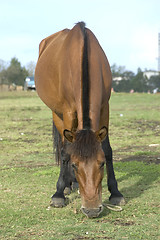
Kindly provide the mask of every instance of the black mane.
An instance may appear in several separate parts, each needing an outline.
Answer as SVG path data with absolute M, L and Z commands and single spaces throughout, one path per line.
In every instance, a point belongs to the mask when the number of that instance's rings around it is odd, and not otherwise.
M 88 159 L 94 157 L 92 156 L 96 156 L 100 146 L 99 142 L 98 142 L 94 133 L 92 130 L 81 130 L 76 133 L 76 137 L 74 142 L 68 146 L 67 152 L 72 155 L 76 157 L 80 157 L 82 159 Z

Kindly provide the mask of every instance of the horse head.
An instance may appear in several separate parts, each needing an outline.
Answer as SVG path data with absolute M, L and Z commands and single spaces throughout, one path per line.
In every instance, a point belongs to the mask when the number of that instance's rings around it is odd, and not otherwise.
M 68 130 L 64 130 L 64 136 L 70 143 L 68 146 L 67 151 L 71 157 L 71 164 L 74 170 L 76 178 L 79 184 L 79 188 L 81 197 L 82 205 L 81 209 L 83 213 L 89 217 L 97 217 L 101 213 L 103 209 L 102 202 L 102 181 L 104 173 L 105 156 L 102 148 L 101 143 L 105 138 L 107 134 L 107 129 L 108 128 L 104 127 L 95 132 L 89 129 L 85 129 L 75 132 L 70 131 Z

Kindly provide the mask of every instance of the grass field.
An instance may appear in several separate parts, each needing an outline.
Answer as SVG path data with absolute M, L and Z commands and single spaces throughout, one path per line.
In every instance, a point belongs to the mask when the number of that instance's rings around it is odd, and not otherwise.
M 159 227 L 160 223 L 158 214 L 159 208 L 160 190 L 159 192 L 160 169 L 159 165 L 160 159 L 160 95 L 140 94 L 112 94 L 110 105 L 110 139 L 114 155 L 114 166 L 120 190 L 125 197 L 127 203 L 123 208 L 123 212 L 115 212 L 105 209 L 101 215 L 95 219 L 89 219 L 82 214 L 80 210 L 81 202 L 78 193 L 72 193 L 69 197 L 68 204 L 65 208 L 55 209 L 50 207 L 50 197 L 55 191 L 55 187 L 59 172 L 59 168 L 54 163 L 54 156 L 52 152 L 52 123 L 51 112 L 41 101 L 37 96 L 35 92 L 7 93 L 0 93 L 0 194 L 0 239 L 34 239 L 55 240 L 68 239 L 72 240 L 89 239 L 126 239 L 130 240 L 134 239 L 158 239 L 159 235 Z M 104 177 L 103 184 L 103 202 L 108 202 L 109 193 L 107 190 L 106 177 Z

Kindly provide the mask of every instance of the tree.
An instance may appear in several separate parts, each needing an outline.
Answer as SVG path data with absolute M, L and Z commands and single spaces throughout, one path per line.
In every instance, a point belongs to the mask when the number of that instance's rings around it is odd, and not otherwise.
M 34 61 L 30 61 L 26 66 L 26 68 L 28 72 L 29 76 L 34 76 L 36 64 Z
M 146 77 L 144 75 L 140 68 L 138 68 L 137 73 L 135 76 L 135 77 L 132 78 L 131 83 L 131 88 L 134 89 L 135 92 L 147 92 L 149 90 L 148 81 Z
M 148 79 L 144 75 L 140 68 L 138 68 L 136 76 L 133 72 L 125 70 L 125 67 L 119 66 L 118 67 L 115 63 L 111 68 L 113 80 L 112 86 L 116 92 L 130 92 L 131 88 L 132 89 L 136 92 L 147 92 L 149 89 L 150 91 Z M 154 86 L 156 86 L 155 81 L 158 81 L 156 80 L 152 80 L 155 82 L 151 84 Z M 119 77 L 121 78 L 116 80 L 115 79 Z
M 0 72 L 1 72 L 5 69 L 7 68 L 7 64 L 4 60 L 0 59 Z
M 4 84 L 6 79 L 6 73 L 7 63 L 4 61 L 0 59 L 0 84 Z
M 125 71 L 123 74 L 123 78 L 127 80 L 131 80 L 135 75 L 132 71 Z
M 148 82 L 149 86 L 151 90 L 152 91 L 157 88 L 158 88 L 160 92 L 160 74 L 156 76 L 151 76 L 151 77 Z
M 122 80 L 118 82 L 115 84 L 113 82 L 113 87 L 116 92 L 130 92 L 131 88 L 130 84 L 130 80 L 126 80 L 122 79 Z
M 113 79 L 112 85 L 113 89 L 117 92 L 129 92 L 131 89 L 131 80 L 134 78 L 135 74 L 131 71 L 126 71 L 124 66 L 118 66 L 115 64 L 111 66 L 112 75 Z M 119 78 L 121 79 L 118 79 Z
M 115 64 L 114 63 L 111 67 L 112 76 L 113 78 L 116 77 L 121 77 L 119 76 L 123 77 L 122 76 L 125 71 L 125 67 L 123 66 L 118 66 Z
M 24 85 L 24 81 L 27 76 L 28 76 L 28 71 L 24 68 L 26 67 L 22 67 L 20 62 L 19 62 L 17 58 L 12 58 L 9 66 L 6 70 L 6 74 L 5 74 L 8 81 L 8 83 L 9 85 L 14 83 L 14 84 L 23 86 Z

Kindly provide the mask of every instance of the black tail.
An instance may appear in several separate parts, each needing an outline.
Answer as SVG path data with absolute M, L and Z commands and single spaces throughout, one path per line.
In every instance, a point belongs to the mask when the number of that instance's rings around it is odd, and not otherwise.
M 91 124 L 89 116 L 89 92 L 90 88 L 89 75 L 89 71 L 88 54 L 88 43 L 87 32 L 85 27 L 85 23 L 84 22 L 80 22 L 78 23 L 80 27 L 83 34 L 84 40 L 83 54 L 82 63 L 82 100 L 83 118 L 83 128 L 85 129 L 89 129 L 91 128 Z
M 61 136 L 58 131 L 53 121 L 53 130 L 52 128 L 53 134 L 53 152 L 55 152 L 55 156 L 56 162 L 59 166 L 60 163 L 60 158 L 61 154 L 62 142 Z

